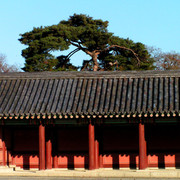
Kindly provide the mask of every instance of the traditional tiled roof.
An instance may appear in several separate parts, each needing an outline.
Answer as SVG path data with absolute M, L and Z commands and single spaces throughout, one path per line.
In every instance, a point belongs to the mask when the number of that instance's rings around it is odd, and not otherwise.
M 111 117 L 115 118 L 130 117 L 176 116 L 180 116 L 180 71 L 126 71 L 122 72 L 52 72 L 30 73 L 4 73 L 0 74 L 0 118 L 34 118 L 35 116 L 39 118 L 79 118 L 84 117 L 91 118 L 102 117 L 106 118 Z

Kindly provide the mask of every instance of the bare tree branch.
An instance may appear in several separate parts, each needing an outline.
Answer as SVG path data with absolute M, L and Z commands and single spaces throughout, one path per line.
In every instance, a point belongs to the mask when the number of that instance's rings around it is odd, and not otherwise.
M 4 72 L 2 73 L 9 72 L 17 72 L 20 70 L 14 65 L 10 65 L 6 63 L 6 56 L 2 54 L 0 54 L 0 72 Z

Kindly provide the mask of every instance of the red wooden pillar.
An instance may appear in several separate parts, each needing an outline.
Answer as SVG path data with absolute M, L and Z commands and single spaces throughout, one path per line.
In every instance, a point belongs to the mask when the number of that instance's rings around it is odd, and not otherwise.
M 96 138 L 95 143 L 95 169 L 98 169 L 99 167 L 99 142 Z
M 12 160 L 11 164 L 14 165 L 15 165 L 15 161 L 14 156 L 10 157 L 12 158 Z
M 55 155 L 53 157 L 53 168 L 58 168 L 58 157 L 59 156 Z
M 99 169 L 99 165 L 100 163 L 99 164 L 100 159 L 99 150 L 99 138 L 100 140 L 99 135 L 99 130 L 98 126 L 95 126 L 95 169 Z
M 139 169 L 146 169 L 147 167 L 147 147 L 145 137 L 145 130 L 144 123 L 143 125 L 140 121 L 139 126 Z
M 6 166 L 6 146 L 4 136 L 4 127 L 1 126 L 0 129 L 0 149 L 1 153 L 0 154 L 0 158 L 1 160 L 0 159 L 2 166 Z
M 103 154 L 100 154 L 99 161 L 99 168 L 103 168 Z
M 89 170 L 91 170 L 95 169 L 95 136 L 94 129 L 94 125 L 91 124 L 91 121 L 89 124 Z
M 52 142 L 50 138 L 48 140 L 47 138 L 46 145 L 46 169 L 52 169 Z
M 2 143 L 3 157 L 3 166 L 6 166 L 6 149 L 5 140 L 3 139 Z
M 99 137 L 98 135 L 99 141 L 99 168 L 103 168 L 103 127 L 102 125 L 100 129 L 99 127 L 98 133 Z
M 39 126 L 39 170 L 45 170 L 45 125 L 44 127 L 41 123 Z
M 58 161 L 57 146 L 57 132 L 56 128 L 53 128 L 52 135 L 52 153 L 53 159 L 52 157 L 53 161 L 53 168 L 58 168 Z

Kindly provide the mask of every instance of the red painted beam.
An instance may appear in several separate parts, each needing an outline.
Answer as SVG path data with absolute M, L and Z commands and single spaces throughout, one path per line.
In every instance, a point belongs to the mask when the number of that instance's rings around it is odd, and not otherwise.
M 95 137 L 94 128 L 94 124 L 93 126 L 90 122 L 89 125 L 89 170 L 91 170 L 95 169 Z
M 48 139 L 46 142 L 46 169 L 52 169 L 52 144 L 51 139 Z
M 145 128 L 144 124 L 140 123 L 139 124 L 139 169 L 146 169 L 147 167 L 147 147 L 145 137 Z
M 45 125 L 44 127 L 41 123 L 39 126 L 39 170 L 45 170 Z

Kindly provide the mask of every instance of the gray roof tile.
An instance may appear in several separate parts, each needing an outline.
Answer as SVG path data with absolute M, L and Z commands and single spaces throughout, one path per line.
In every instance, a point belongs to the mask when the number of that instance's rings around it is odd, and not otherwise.
M 72 115 L 120 115 L 145 114 L 156 113 L 175 113 L 180 114 L 180 71 L 133 71 L 129 72 L 62 72 L 22 73 L 4 73 L 0 74 L 0 116 L 10 116 L 34 114 L 47 114 Z

